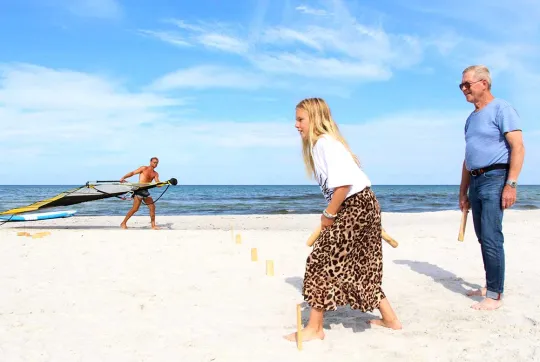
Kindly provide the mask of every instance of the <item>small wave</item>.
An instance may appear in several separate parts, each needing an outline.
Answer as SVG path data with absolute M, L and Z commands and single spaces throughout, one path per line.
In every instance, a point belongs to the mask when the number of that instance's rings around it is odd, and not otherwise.
M 437 192 L 433 193 L 429 192 L 415 193 L 388 192 L 379 192 L 377 195 L 378 198 L 385 197 L 395 197 L 409 199 L 407 198 L 412 198 L 420 196 L 430 198 L 436 198 L 453 197 L 459 194 L 459 190 L 455 192 Z
M 260 201 L 275 201 L 273 200 L 282 201 L 289 201 L 302 200 L 306 201 L 313 200 L 323 200 L 323 196 L 320 194 L 310 194 L 306 195 L 279 195 L 273 196 L 251 197 L 247 198 L 250 199 Z
M 294 211 L 296 210 L 286 209 L 276 209 L 268 212 L 268 214 L 291 214 L 298 213 Z
M 535 210 L 540 209 L 540 207 L 536 205 L 528 204 L 522 205 L 516 204 L 515 207 L 515 209 L 524 210 Z

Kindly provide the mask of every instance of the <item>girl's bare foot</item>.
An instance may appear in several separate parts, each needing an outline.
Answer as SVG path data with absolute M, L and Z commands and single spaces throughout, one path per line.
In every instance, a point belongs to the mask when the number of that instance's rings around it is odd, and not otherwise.
M 387 297 L 380 301 L 379 309 L 382 317 L 381 319 L 371 320 L 367 323 L 371 324 L 393 329 L 396 330 L 402 329 L 402 325 L 396 315 L 389 303 Z
M 469 296 L 486 296 L 487 291 L 487 287 L 486 289 L 485 287 L 478 290 L 472 290 L 467 292 L 466 295 Z
M 127 229 L 127 225 L 124 223 L 123 223 L 119 226 L 123 229 Z
M 318 330 L 313 328 L 307 327 L 303 329 L 302 329 L 301 333 L 302 341 L 307 341 L 319 339 L 319 340 L 323 340 L 325 337 L 324 331 L 322 329 Z M 284 336 L 284 338 L 290 341 L 297 341 L 297 333 L 295 332 L 288 335 Z
M 301 341 L 308 341 L 317 339 L 322 340 L 326 337 L 323 330 L 323 324 L 324 312 L 322 309 L 312 308 L 310 312 L 310 316 L 309 321 L 305 328 L 301 329 Z M 284 338 L 290 341 L 297 341 L 298 337 L 296 332 L 288 335 L 284 336 Z
M 371 320 L 367 323 L 380 326 L 396 330 L 398 330 L 402 329 L 402 326 L 399 320 L 397 318 L 392 320 L 377 319 Z

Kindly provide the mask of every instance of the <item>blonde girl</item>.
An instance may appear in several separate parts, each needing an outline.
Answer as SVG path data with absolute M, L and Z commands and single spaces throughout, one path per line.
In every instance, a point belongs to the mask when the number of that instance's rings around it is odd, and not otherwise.
M 325 311 L 336 310 L 338 306 L 347 305 L 362 312 L 368 312 L 379 308 L 382 318 L 368 321 L 369 323 L 394 329 L 401 329 L 401 324 L 390 305 L 381 287 L 383 268 L 380 206 L 371 188 L 371 182 L 362 170 L 358 159 L 352 152 L 333 119 L 328 104 L 321 98 L 309 98 L 301 101 L 296 107 L 296 127 L 302 139 L 303 157 L 307 173 L 317 181 L 328 204 L 322 212 L 321 219 L 322 231 L 307 259 L 303 287 L 303 298 L 311 308 L 309 321 L 302 333 L 302 340 L 324 339 L 323 320 Z M 296 332 L 284 337 L 292 341 L 297 340 Z

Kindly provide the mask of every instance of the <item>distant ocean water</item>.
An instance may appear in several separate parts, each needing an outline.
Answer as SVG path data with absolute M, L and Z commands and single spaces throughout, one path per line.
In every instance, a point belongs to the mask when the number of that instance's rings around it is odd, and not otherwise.
M 156 203 L 157 215 L 194 215 L 253 214 L 299 214 L 320 213 L 326 205 L 325 201 L 317 185 L 272 186 L 236 186 L 199 186 L 179 185 L 170 187 Z M 410 213 L 446 210 L 458 210 L 458 198 L 459 186 L 439 185 L 441 186 L 373 185 L 373 189 L 380 203 L 383 212 L 397 212 Z M 0 185 L 0 211 L 22 206 L 51 197 L 77 186 L 27 186 Z M 79 215 L 125 215 L 132 205 L 132 200 L 121 200 L 117 198 L 104 199 L 55 209 L 76 209 Z M 518 191 L 518 200 L 513 209 L 518 210 L 540 209 L 540 185 L 520 185 Z M 166 189 L 162 187 L 149 190 L 155 200 Z M 148 215 L 148 208 L 142 204 L 137 215 Z

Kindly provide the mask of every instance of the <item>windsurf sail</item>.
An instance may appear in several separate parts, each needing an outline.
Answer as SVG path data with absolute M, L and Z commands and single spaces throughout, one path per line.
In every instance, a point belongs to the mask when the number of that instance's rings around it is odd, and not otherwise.
M 139 190 L 146 190 L 158 187 L 173 185 L 177 185 L 177 181 L 174 177 L 169 180 L 157 183 L 144 184 L 138 183 L 131 183 L 115 181 L 96 181 L 93 183 L 88 182 L 83 186 L 63 192 L 53 197 L 25 206 L 16 208 L 1 212 L 0 215 L 14 215 L 48 208 L 66 206 L 92 201 L 114 197 L 119 197 L 126 194 L 135 192 Z

